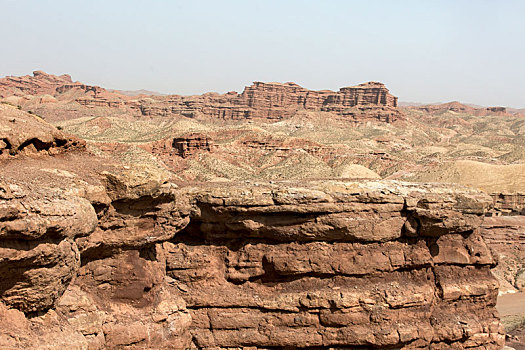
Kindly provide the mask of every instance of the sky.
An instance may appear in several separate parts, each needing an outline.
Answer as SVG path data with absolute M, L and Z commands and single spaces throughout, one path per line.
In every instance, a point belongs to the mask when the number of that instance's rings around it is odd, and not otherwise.
M 456 100 L 487 106 L 525 107 L 525 0 L 377 0 L 373 1 L 331 0 L 318 1 L 300 0 L 224 0 L 220 1 L 134 0 L 75 1 L 67 0 L 0 0 L 0 76 L 29 74 L 36 69 L 55 74 L 69 73 L 75 80 L 108 88 L 128 90 L 146 89 L 161 92 L 187 95 L 214 92 L 241 91 L 253 81 L 295 82 L 309 89 L 337 89 L 369 81 L 381 81 L 402 101 L 430 103 Z

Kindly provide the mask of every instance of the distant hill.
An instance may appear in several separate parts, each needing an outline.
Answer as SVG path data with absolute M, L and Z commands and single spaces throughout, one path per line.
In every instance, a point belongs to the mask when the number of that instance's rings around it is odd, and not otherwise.
M 137 96 L 141 95 L 156 96 L 166 96 L 169 94 L 164 94 L 159 92 L 141 89 L 139 90 L 112 90 L 108 89 L 108 91 L 122 94 L 128 96 Z

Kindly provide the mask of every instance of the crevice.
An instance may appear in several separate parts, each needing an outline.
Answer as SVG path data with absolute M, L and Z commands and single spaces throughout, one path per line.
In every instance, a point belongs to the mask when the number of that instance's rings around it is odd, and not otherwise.
M 4 153 L 4 152 L 8 152 L 11 153 L 12 151 L 12 146 L 8 139 L 6 138 L 2 138 L 1 140 L 0 138 L 0 143 L 4 143 L 5 145 L 5 147 L 4 148 L 0 148 L 0 155 Z
M 22 151 L 25 148 L 31 145 L 33 145 L 37 151 L 45 150 L 49 150 L 49 148 L 51 148 L 53 144 L 52 142 L 44 142 L 39 139 L 35 138 L 34 138 L 27 140 L 21 144 L 18 148 L 18 151 Z
M 154 244 L 150 244 L 152 245 L 141 247 L 139 250 L 139 257 L 149 261 L 157 261 L 157 254 L 156 245 Z
M 132 248 L 121 248 L 115 247 L 99 246 L 89 248 L 81 253 L 81 267 L 82 267 L 91 262 L 108 258 L 118 254 L 126 250 L 134 249 Z
M 263 268 L 266 272 L 262 275 L 254 276 L 245 280 L 235 280 L 227 279 L 227 281 L 235 285 L 242 285 L 248 282 L 261 284 L 270 287 L 278 284 L 294 282 L 302 279 L 313 278 L 321 280 L 328 280 L 341 277 L 346 278 L 353 278 L 357 279 L 362 278 L 379 278 L 396 272 L 400 273 L 416 271 L 421 271 L 427 269 L 432 268 L 431 264 L 414 265 L 410 266 L 402 267 L 392 270 L 378 271 L 370 273 L 356 274 L 332 273 L 321 273 L 311 272 L 296 274 L 280 274 L 274 269 L 272 264 L 264 262 L 265 258 L 263 258 Z

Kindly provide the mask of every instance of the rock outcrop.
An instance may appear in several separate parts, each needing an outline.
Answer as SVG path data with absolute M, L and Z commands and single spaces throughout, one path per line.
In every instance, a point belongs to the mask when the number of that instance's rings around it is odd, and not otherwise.
M 293 349 L 342 348 L 500 349 L 505 339 L 495 307 L 499 285 L 489 270 L 497 264 L 478 229 L 493 200 L 488 195 L 459 186 L 414 184 L 392 181 L 366 181 L 236 182 L 175 185 L 165 173 L 145 164 L 124 165 L 115 159 L 98 157 L 79 147 L 71 152 L 34 154 L 0 159 L 0 322 L 0 349 L 176 349 L 289 348 Z M 0 119 L 0 136 L 5 139 L 10 131 L 2 126 L 13 122 Z M 59 132 L 41 124 L 43 136 Z M 22 119 L 30 116 L 10 106 Z
M 336 92 L 328 90 L 314 91 L 306 89 L 294 83 L 273 83 L 255 82 L 241 93 L 231 92 L 225 94 L 209 93 L 198 96 L 181 96 L 177 95 L 163 96 L 156 95 L 146 96 L 130 96 L 73 81 L 68 75 L 56 76 L 37 71 L 32 76 L 0 78 L 0 96 L 15 104 L 34 109 L 48 118 L 65 118 L 63 108 L 78 114 L 77 108 L 64 106 L 69 103 L 86 108 L 85 114 L 94 109 L 107 109 L 118 114 L 123 113 L 139 117 L 153 117 L 182 116 L 192 118 L 206 118 L 231 120 L 264 119 L 275 121 L 291 117 L 300 110 L 333 112 L 337 116 L 348 119 L 353 122 L 373 121 L 392 122 L 404 117 L 397 107 L 397 100 L 381 82 L 370 82 L 350 87 L 345 87 Z M 49 97 L 59 101 L 59 104 L 51 104 Z M 45 95 L 37 100 L 30 97 Z
M 54 95 L 64 93 L 70 90 L 76 90 L 85 93 L 91 93 L 95 98 L 99 93 L 107 91 L 99 86 L 92 86 L 72 81 L 71 76 L 66 74 L 57 76 L 40 71 L 34 71 L 32 76 L 27 75 L 19 77 L 14 76 L 10 76 L 0 79 L 0 97 L 32 95 Z
M 0 318 L 21 324 L 19 329 L 6 328 L 0 336 L 1 346 L 26 347 L 37 341 L 53 349 L 71 342 L 81 348 L 186 348 L 289 347 L 293 348 L 367 346 L 379 348 L 500 348 L 504 337 L 494 308 L 498 284 L 489 272 L 495 261 L 477 230 L 491 198 L 477 192 L 463 189 L 377 181 L 256 184 L 221 184 L 177 189 L 152 180 L 144 173 L 125 170 L 106 174 L 107 205 L 92 199 L 96 212 L 86 199 L 72 197 L 64 198 L 45 189 L 29 197 L 23 186 L 4 181 L 2 198 L 7 204 L 1 230 L 3 277 Z M 21 211 L 26 207 L 34 208 L 34 213 Z M 40 221 L 47 225 L 33 225 Z
M 172 146 L 176 151 L 178 155 L 184 158 L 192 155 L 196 152 L 201 150 L 211 152 L 212 142 L 208 136 L 203 134 L 197 133 L 192 133 L 183 137 L 174 138 L 172 142 Z
M 259 118 L 274 120 L 279 120 L 289 118 L 299 110 L 314 110 L 332 112 L 344 117 L 351 117 L 353 121 L 372 119 L 391 122 L 403 117 L 397 108 L 397 97 L 392 96 L 383 84 L 375 82 L 371 82 L 351 87 L 342 88 L 337 92 L 327 90 L 319 91 L 308 90 L 294 83 L 270 83 L 256 82 L 239 94 L 231 92 L 224 95 L 208 94 L 186 97 L 178 96 L 158 97 L 139 100 L 128 106 L 144 116 L 157 116 L 182 115 L 188 117 L 207 117 L 219 119 L 226 119 L 241 120 Z M 90 105 L 89 98 L 81 102 L 85 105 Z
M 504 340 L 494 310 L 498 284 L 489 271 L 495 263 L 477 228 L 490 201 L 487 195 L 442 187 L 417 186 L 391 182 L 313 182 L 301 185 L 282 183 L 271 185 L 219 185 L 189 190 L 196 210 L 188 228 L 163 246 L 167 259 L 167 274 L 179 282 L 193 320 L 191 331 L 197 348 L 233 348 L 245 346 L 258 348 L 289 347 L 293 348 L 367 346 L 377 348 L 463 348 L 474 347 L 499 348 Z
M 499 215 L 525 215 L 525 193 L 516 192 L 512 193 L 491 193 L 494 203 L 494 214 Z
M 61 171 L 56 172 L 60 185 L 48 183 L 46 178 L 38 179 L 38 188 L 34 187 L 38 172 L 30 168 L 26 169 L 25 180 L 13 178 L 13 171 L 8 169 L 0 187 L 0 269 L 2 276 L 0 287 L 0 319 L 9 325 L 0 331 L 0 347 L 12 349 L 62 349 L 66 347 L 75 349 L 166 348 L 184 349 L 189 347 L 191 339 L 189 329 L 191 318 L 177 287 L 166 278 L 164 257 L 157 244 L 168 240 L 189 223 L 189 207 L 180 201 L 173 186 L 146 169 L 118 167 L 99 172 L 98 176 L 87 169 L 86 180 L 95 175 L 98 185 L 91 185 L 78 178 L 83 174 Z
M 61 86 L 73 83 L 70 76 L 66 74 L 59 76 L 52 75 L 41 71 L 35 71 L 32 76 L 28 75 L 19 77 L 13 76 L 8 76 L 0 79 L 0 97 L 31 95 L 42 95 L 46 94 L 53 95 L 57 92 L 56 89 Z
M 499 262 L 498 266 L 493 269 L 493 273 L 497 277 L 500 284 L 500 294 L 511 293 L 521 291 L 525 291 L 525 194 L 521 193 L 494 193 L 490 195 L 493 198 L 494 206 L 489 215 L 485 219 L 481 228 L 481 232 L 488 245 L 493 251 Z
M 516 215 L 514 216 L 498 216 L 486 217 L 483 223 L 481 232 L 483 237 L 500 262 L 493 272 L 500 282 L 500 294 L 508 293 L 512 293 L 525 290 L 525 216 Z
M 11 158 L 23 154 L 58 154 L 70 150 L 84 148 L 85 142 L 71 135 L 67 135 L 58 130 L 38 116 L 29 114 L 18 110 L 12 106 L 4 104 L 0 104 L 0 159 Z

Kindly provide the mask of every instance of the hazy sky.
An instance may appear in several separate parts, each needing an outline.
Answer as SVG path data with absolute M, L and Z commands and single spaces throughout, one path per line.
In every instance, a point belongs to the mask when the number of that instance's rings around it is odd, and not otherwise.
M 336 89 L 371 80 L 384 82 L 401 101 L 435 102 L 456 100 L 484 105 L 525 106 L 525 0 L 479 0 L 350 1 L 346 0 L 213 1 L 123 0 L 88 1 L 0 0 L 0 76 L 29 74 L 37 68 L 54 74 L 68 73 L 76 80 L 109 88 L 124 89 L 146 89 L 169 93 L 194 94 L 210 91 L 240 91 L 253 81 L 292 81 L 311 89 Z

